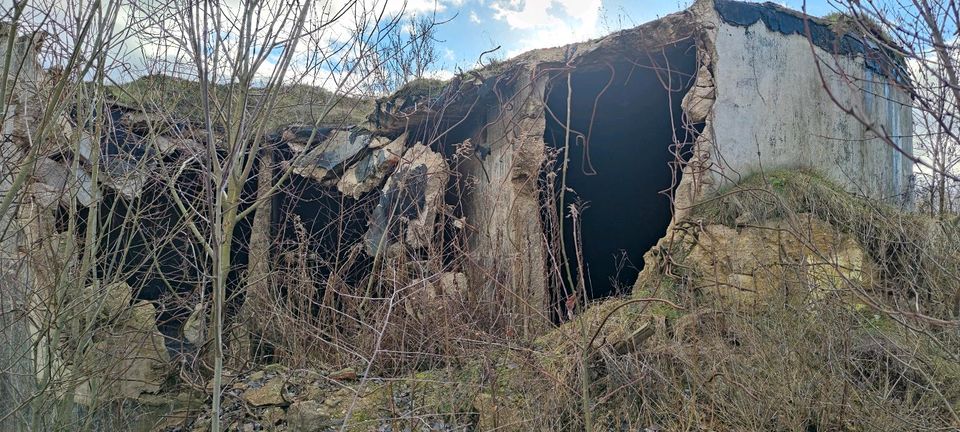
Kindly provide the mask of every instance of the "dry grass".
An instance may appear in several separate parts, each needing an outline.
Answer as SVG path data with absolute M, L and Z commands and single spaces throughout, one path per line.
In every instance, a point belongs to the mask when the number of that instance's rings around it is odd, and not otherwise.
M 483 430 L 583 430 L 581 375 L 588 372 L 595 430 L 886 430 L 953 430 L 960 425 L 960 341 L 953 302 L 958 288 L 955 226 L 854 198 L 814 175 L 794 172 L 780 172 L 750 179 L 704 202 L 689 220 L 676 224 L 677 239 L 648 256 L 648 266 L 631 297 L 597 302 L 575 319 L 534 340 L 524 340 L 485 323 L 477 305 L 466 302 L 429 303 L 412 285 L 431 278 L 431 270 L 419 263 L 420 272 L 396 272 L 400 268 L 411 268 L 412 262 L 391 262 L 381 271 L 376 292 L 409 292 L 371 309 L 351 309 L 342 316 L 369 318 L 351 329 L 357 333 L 348 345 L 360 352 L 377 352 L 380 357 L 370 371 L 388 380 L 365 384 L 372 390 L 353 420 L 376 418 L 383 423 L 418 428 L 424 419 Z M 811 216 L 830 223 L 836 236 L 853 236 L 871 262 L 875 278 L 815 278 L 813 266 L 793 266 L 789 284 L 800 293 L 771 289 L 751 302 L 730 302 L 699 289 L 709 276 L 687 270 L 690 249 L 698 244 L 699 228 L 718 223 L 741 228 L 779 221 L 784 236 L 809 236 Z M 645 325 L 654 328 L 653 336 L 625 349 L 620 342 Z M 586 350 L 587 363 L 579 361 Z

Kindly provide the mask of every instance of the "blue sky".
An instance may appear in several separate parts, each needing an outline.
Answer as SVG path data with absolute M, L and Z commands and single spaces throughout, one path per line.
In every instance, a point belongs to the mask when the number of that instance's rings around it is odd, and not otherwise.
M 439 27 L 437 31 L 439 58 L 437 69 L 453 71 L 458 67 L 466 70 L 476 66 L 477 56 L 484 51 L 501 46 L 495 55 L 502 59 L 530 49 L 562 45 L 596 37 L 624 28 L 629 28 L 685 8 L 689 0 L 435 0 L 408 0 L 408 10 L 428 11 L 436 5 L 438 20 L 454 17 L 450 22 Z M 807 0 L 808 12 L 815 15 L 823 15 L 836 9 L 826 0 Z M 778 0 L 777 3 L 800 10 L 803 0 Z

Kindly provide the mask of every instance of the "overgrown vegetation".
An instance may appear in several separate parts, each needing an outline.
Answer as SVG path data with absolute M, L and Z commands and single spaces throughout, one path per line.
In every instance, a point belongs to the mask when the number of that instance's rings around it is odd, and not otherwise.
M 960 258 L 950 252 L 960 246 L 955 226 L 854 197 L 815 175 L 791 171 L 757 175 L 701 203 L 688 220 L 680 221 L 659 250 L 652 254 L 631 298 L 611 300 L 592 306 L 581 317 L 539 340 L 534 351 L 518 350 L 504 356 L 537 360 L 506 362 L 527 371 L 512 376 L 539 376 L 540 380 L 513 380 L 500 393 L 539 403 L 535 407 L 519 405 L 509 414 L 526 422 L 520 429 L 580 430 L 577 357 L 582 341 L 578 327 L 584 322 L 596 338 L 591 370 L 598 430 L 640 430 L 657 427 L 667 430 L 937 430 L 959 424 L 960 392 L 960 338 L 957 331 Z M 704 239 L 717 231 L 700 229 L 716 224 L 739 230 L 775 231 L 778 235 L 759 247 L 780 248 L 780 262 L 761 263 L 768 269 L 780 267 L 774 286 L 754 286 L 754 293 L 740 294 L 734 286 L 707 289 L 717 275 L 692 269 L 713 268 L 724 263 L 694 263 L 705 255 L 690 254 L 697 247 L 709 249 L 707 256 L 723 256 Z M 817 238 L 835 239 L 851 235 L 868 258 L 861 271 L 875 273 L 874 278 L 865 277 L 829 251 L 818 247 Z M 648 326 L 656 330 L 638 346 L 625 349 L 622 342 Z M 726 252 L 750 255 L 752 251 L 738 250 Z M 825 270 L 837 277 L 823 277 Z
M 842 35 L 846 34 L 865 35 L 871 38 L 877 38 L 886 43 L 892 43 L 892 39 L 887 31 L 883 29 L 879 22 L 868 17 L 863 16 L 859 17 L 855 16 L 850 13 L 837 11 L 827 14 L 821 18 L 827 22 L 836 33 Z
M 816 175 L 791 170 L 754 176 L 701 202 L 689 218 L 678 222 L 661 245 L 647 257 L 648 262 L 630 297 L 596 302 L 572 320 L 529 343 L 465 323 L 442 352 L 446 362 L 413 362 L 392 371 L 385 380 L 350 384 L 356 408 L 344 421 L 353 431 L 385 426 L 416 429 L 426 422 L 458 430 L 476 427 L 480 430 L 583 430 L 581 376 L 588 374 L 595 430 L 945 430 L 960 422 L 960 340 L 955 303 L 960 259 L 948 251 L 959 246 L 955 226 L 854 197 Z M 758 265 L 752 287 L 738 287 L 722 276 L 724 263 L 712 261 L 732 254 L 745 255 L 744 260 L 775 257 Z M 757 237 L 756 250 L 741 250 L 716 237 L 726 232 L 730 241 Z M 446 304 L 443 316 L 461 316 L 468 304 Z M 449 328 L 450 322 L 419 323 L 406 328 Z M 383 345 L 385 352 L 411 350 Z M 588 358 L 586 371 L 579 360 L 585 352 Z M 404 319 L 426 318 L 415 313 Z
M 313 150 L 297 152 L 331 127 L 362 122 L 375 105 L 372 93 L 357 98 L 344 85 L 332 92 L 275 71 L 262 87 L 258 67 L 275 49 L 281 60 L 294 61 L 297 42 L 311 43 L 313 69 L 344 59 L 364 76 L 384 75 L 369 89 L 400 88 L 388 101 L 403 106 L 436 96 L 445 83 L 425 78 L 433 58 L 431 20 L 413 20 L 414 33 L 397 30 L 404 20 L 357 9 L 357 34 L 326 39 L 330 13 L 274 1 L 245 3 L 236 11 L 196 2 L 181 3 L 174 12 L 144 4 L 134 10 L 148 28 L 170 37 L 165 47 L 190 53 L 170 70 L 196 67 L 198 82 L 157 74 L 110 86 L 111 48 L 129 42 L 115 32 L 121 5 L 64 1 L 75 20 L 61 19 L 75 45 L 59 55 L 66 74 L 13 74 L 14 47 L 43 35 L 7 28 L 1 89 L 5 136 L 0 209 L 1 284 L 0 428 L 15 430 L 92 430 L 150 428 L 167 431 L 258 428 L 296 430 L 951 430 L 960 427 L 960 231 L 941 196 L 936 219 L 856 197 L 811 172 L 781 171 L 758 174 L 702 200 L 646 255 L 646 266 L 630 295 L 589 304 L 586 288 L 544 301 L 558 310 L 520 303 L 536 296 L 505 275 L 531 262 L 498 253 L 479 258 L 471 246 L 472 222 L 448 196 L 496 193 L 462 169 L 487 156 L 466 137 L 443 156 L 441 188 L 432 200 L 411 194 L 430 185 L 425 174 L 387 199 L 385 176 L 356 197 L 328 186 L 346 162 L 318 181 L 290 174 Z M 537 166 L 525 173 L 512 172 L 508 182 L 526 183 L 550 217 L 545 239 L 563 238 L 563 223 L 577 224 L 577 206 L 563 205 L 564 181 Z M 109 107 L 113 101 L 172 120 L 189 119 L 202 133 L 147 129 L 141 142 L 121 141 Z M 391 248 L 387 236 L 367 255 L 364 228 L 383 201 L 387 228 L 400 227 L 399 240 L 426 207 L 433 206 L 421 244 Z M 372 152 L 394 143 L 377 136 L 346 157 L 368 171 L 396 168 L 404 154 Z M 303 123 L 307 137 L 283 149 L 292 159 L 272 160 L 282 152 L 262 148 L 264 134 L 291 123 Z M 517 122 L 503 121 L 484 105 L 480 125 L 523 136 Z M 477 76 L 512 116 L 529 108 Z M 933 187 L 946 188 L 948 156 L 932 166 Z M 254 23 L 236 26 L 243 37 L 221 33 L 222 21 Z M 163 319 L 183 322 L 164 345 Z M 18 1 L 9 16 L 17 25 L 28 2 Z M 513 62 L 488 64 L 486 74 L 516 66 Z M 147 292 L 146 273 L 155 276 L 156 292 Z M 139 418 L 174 413 L 158 423 Z M 36 6 L 33 14 L 47 20 L 46 8 Z M 556 274 L 565 259 L 547 264 Z M 538 158 L 518 152 L 514 161 Z M 930 111 L 950 112 L 950 103 Z

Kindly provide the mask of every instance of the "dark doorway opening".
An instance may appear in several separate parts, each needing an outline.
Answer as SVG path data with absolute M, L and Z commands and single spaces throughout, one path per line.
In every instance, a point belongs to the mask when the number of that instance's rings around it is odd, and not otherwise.
M 690 41 L 610 63 L 602 61 L 575 69 L 570 75 L 569 93 L 566 73 L 557 75 L 548 85 L 545 141 L 558 155 L 553 166 L 552 196 L 545 211 L 557 213 L 546 223 L 548 239 L 559 256 L 551 271 L 559 310 L 579 285 L 578 253 L 582 258 L 587 298 L 594 299 L 629 292 L 643 264 L 642 257 L 665 233 L 672 216 L 671 196 L 680 176 L 679 166 L 693 138 L 690 125 L 684 125 L 681 100 L 692 84 L 697 65 L 695 48 Z M 563 154 L 567 138 L 569 143 L 566 189 L 560 202 Z M 576 204 L 579 211 L 579 249 L 575 241 L 570 204 Z M 570 99 L 569 136 L 566 127 L 568 95 Z M 562 247 L 558 234 L 562 230 Z

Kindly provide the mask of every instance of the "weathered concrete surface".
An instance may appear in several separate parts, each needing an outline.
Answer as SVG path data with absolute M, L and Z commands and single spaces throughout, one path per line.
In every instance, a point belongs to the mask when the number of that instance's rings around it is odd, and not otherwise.
M 399 137 L 384 145 L 379 145 L 378 140 L 371 141 L 371 145 L 378 144 L 372 152 L 356 163 L 347 168 L 337 185 L 337 189 L 344 194 L 356 198 L 376 188 L 397 165 L 400 161 L 406 149 L 406 132 Z
M 101 334 L 100 341 L 94 345 L 96 364 L 106 369 L 97 371 L 96 376 L 101 377 L 106 387 L 101 389 L 100 398 L 124 398 L 135 399 L 146 393 L 157 393 L 170 370 L 169 357 L 161 334 L 157 328 L 155 305 L 146 301 L 140 301 L 126 309 L 119 323 Z
M 699 150 L 708 154 L 709 159 L 695 169 L 708 172 L 699 179 L 711 189 L 729 185 L 752 173 L 779 168 L 810 168 L 852 191 L 866 196 L 901 202 L 908 196 L 913 164 L 896 150 L 870 133 L 864 125 L 837 105 L 851 109 L 890 134 L 904 151 L 912 153 L 912 117 L 909 94 L 894 80 L 878 74 L 866 66 L 863 56 L 835 55 L 814 44 L 803 35 L 772 30 L 761 19 L 746 28 L 724 21 L 707 0 L 692 8 L 704 26 L 708 46 L 700 52 L 704 63 L 713 73 L 699 73 L 695 88 L 684 104 L 693 121 L 706 121 L 705 132 L 698 142 Z M 778 14 L 796 20 L 792 12 L 773 9 Z M 695 196 L 687 196 L 688 203 L 695 200 Z M 707 114 L 704 108 L 706 104 L 712 105 Z M 702 194 L 705 190 L 699 189 L 694 195 Z M 823 65 L 818 71 L 816 60 Z
M 33 280 L 32 270 L 21 249 L 25 241 L 22 227 L 30 219 L 21 216 L 20 200 L 14 199 L 0 216 L 0 286 L 4 287 L 0 299 L 0 419 L 0 429 L 13 431 L 26 430 L 31 415 L 28 402 L 37 389 L 33 329 L 30 325 L 32 284 Z M 27 133 L 36 122 L 36 108 L 35 97 L 38 83 L 42 78 L 39 65 L 36 61 L 36 52 L 43 40 L 20 37 L 15 42 L 11 59 L 27 59 L 26 62 L 14 61 L 7 75 L 9 88 L 15 97 L 7 99 L 7 95 L 0 95 L 10 102 L 4 108 L 2 133 L 4 138 L 0 144 L 0 157 L 5 162 L 0 165 L 0 197 L 21 197 L 23 192 L 14 185 L 20 170 L 18 162 L 27 158 Z M 0 35 L 5 41 L 13 29 L 4 23 L 0 28 Z M 0 57 L 6 57 L 6 42 L 0 45 Z
M 385 252 L 389 255 L 399 252 L 398 248 L 404 245 L 414 249 L 423 248 L 430 244 L 434 239 L 436 219 L 449 176 L 448 168 L 443 156 L 418 142 L 405 152 L 401 161 L 382 189 L 380 199 L 371 217 L 370 227 L 365 237 L 366 250 L 371 257 Z
M 545 246 L 540 211 L 538 180 L 545 157 L 545 144 L 543 138 L 545 126 L 544 108 L 546 76 L 530 81 L 532 74 L 520 72 L 516 86 L 519 90 L 510 103 L 488 108 L 484 128 L 476 130 L 470 138 L 472 144 L 490 150 L 485 157 L 470 158 L 459 169 L 470 186 L 461 198 L 467 225 L 473 229 L 469 235 L 473 261 L 468 271 L 468 279 L 484 284 L 472 287 L 477 300 L 502 307 L 514 327 L 527 332 L 535 332 L 549 322 Z
M 811 295 L 811 290 L 820 290 L 815 295 L 822 295 L 828 290 L 843 290 L 849 282 L 866 285 L 871 274 L 867 255 L 852 237 L 839 232 L 829 224 L 809 215 L 798 215 L 796 220 L 775 220 L 766 222 L 761 226 L 749 226 L 733 228 L 718 224 L 704 225 L 685 257 L 685 264 L 698 278 L 695 289 L 720 304 L 750 306 L 784 295 L 800 298 Z
M 867 196 L 901 203 L 909 196 L 911 161 L 874 136 L 859 120 L 843 112 L 848 107 L 890 134 L 904 152 L 912 152 L 910 99 L 893 67 L 896 61 L 878 67 L 874 56 L 868 62 L 852 48 L 861 47 L 854 36 L 836 35 L 817 22 L 817 37 L 813 44 L 795 30 L 803 15 L 769 4 L 743 4 L 763 19 L 747 26 L 720 20 L 714 0 L 701 0 L 684 12 L 593 41 L 527 53 L 496 67 L 477 71 L 485 86 L 498 79 L 517 79 L 495 106 L 487 108 L 476 132 L 470 138 L 473 145 L 490 151 L 464 163 L 460 169 L 469 187 L 462 197 L 467 226 L 474 230 L 469 245 L 477 256 L 472 281 L 493 280 L 492 287 L 473 288 L 496 302 L 506 294 L 536 308 L 545 292 L 543 231 L 535 209 L 538 203 L 533 184 L 543 161 L 543 94 L 537 90 L 537 74 L 516 71 L 598 67 L 631 56 L 640 56 L 681 39 L 691 39 L 696 43 L 698 63 L 694 85 L 682 101 L 687 123 L 704 126 L 696 138 L 677 191 L 675 221 L 686 216 L 691 205 L 716 190 L 762 170 L 789 168 L 814 170 L 851 191 Z M 826 51 L 833 37 L 843 41 L 841 55 Z M 531 291 L 517 295 L 516 281 Z M 824 65 L 822 78 L 815 63 L 818 58 Z M 777 20 L 788 21 L 794 27 L 778 26 Z M 468 105 L 472 98 L 467 94 L 462 105 Z M 646 197 L 624 197 L 635 201 Z M 838 67 L 842 74 L 830 72 Z
M 358 131 L 343 129 L 335 129 L 328 132 L 329 136 L 314 133 L 313 140 L 309 140 L 311 128 L 294 131 L 294 136 L 287 141 L 296 152 L 300 148 L 305 154 L 296 161 L 293 170 L 296 174 L 320 181 L 327 180 L 332 172 L 358 156 L 371 143 L 371 134 Z
M 95 190 L 89 175 L 81 169 L 69 168 L 60 163 L 47 158 L 38 159 L 34 175 L 39 188 L 34 196 L 38 198 L 45 207 L 60 203 L 67 204 L 75 197 L 79 205 L 87 207 L 99 200 L 99 191 Z
M 50 404 L 59 396 L 80 403 L 90 403 L 93 399 L 134 398 L 145 392 L 156 392 L 164 379 L 169 360 L 162 335 L 157 331 L 155 306 L 144 301 L 132 305 L 131 289 L 125 282 L 89 281 L 77 276 L 81 252 L 74 233 L 58 232 L 56 210 L 97 206 L 106 186 L 128 197 L 138 196 L 153 164 L 150 151 L 137 147 L 142 139 L 120 128 L 99 139 L 73 126 L 68 109 L 58 105 L 53 113 L 43 113 L 59 75 L 45 73 L 35 59 L 44 35 L 17 38 L 7 90 L 12 92 L 12 104 L 6 105 L 0 171 L 0 195 L 12 199 L 0 216 L 0 284 L 5 288 L 0 300 L 0 338 L 0 416 L 12 423 L 0 423 L 0 430 L 16 430 L 30 426 L 30 405 L 23 400 L 34 396 L 39 384 L 45 393 L 40 395 L 40 404 Z M 93 182 L 93 169 L 99 169 L 99 182 Z M 0 33 L 5 40 L 8 30 L 5 26 Z M 41 130 L 45 116 L 50 122 Z M 7 416 L 15 408 L 18 414 Z
M 413 112 L 394 112 L 384 124 L 381 136 L 344 130 L 289 129 L 281 138 L 295 154 L 304 156 L 293 170 L 355 198 L 381 190 L 365 243 L 371 256 L 400 248 L 423 249 L 439 238 L 436 222 L 447 184 L 447 160 L 422 143 L 407 150 L 402 132 L 433 121 L 461 121 L 474 129 L 463 133 L 476 151 L 459 166 L 463 226 L 469 249 L 456 273 L 447 273 L 436 285 L 434 295 L 455 295 L 500 309 L 507 325 L 521 332 L 536 333 L 549 322 L 550 288 L 547 283 L 548 261 L 538 184 L 545 157 L 545 88 L 549 74 L 559 77 L 572 68 L 602 68 L 605 62 L 624 62 L 685 38 L 695 40 L 699 62 L 695 85 L 682 101 L 689 122 L 704 123 L 678 192 L 676 218 L 684 216 L 683 208 L 716 189 L 762 169 L 805 167 L 814 169 L 847 188 L 873 197 L 894 198 L 908 190 L 911 164 L 836 107 L 824 89 L 813 59 L 826 61 L 827 84 L 839 100 L 898 137 L 902 149 L 910 151 L 911 117 L 906 93 L 855 56 L 834 57 L 820 46 L 812 47 L 800 34 L 772 31 L 764 21 L 741 26 L 721 21 L 711 0 L 701 0 L 690 10 L 586 43 L 535 51 L 461 77 L 440 93 L 441 105 L 419 100 L 409 105 Z M 2 304 L 4 336 L 10 347 L 31 345 L 24 324 L 30 296 L 40 287 L 38 274 L 22 260 L 30 242 L 17 236 L 32 219 L 15 220 L 11 235 L 0 238 L 4 286 L 18 287 Z M 51 207 L 75 197 L 83 207 L 97 202 L 99 195 L 85 173 L 57 163 L 45 149 L 30 180 L 28 203 L 47 209 L 43 220 L 49 220 Z M 739 284 L 757 270 L 730 250 L 771 246 L 758 233 L 748 232 L 742 242 L 715 226 L 706 231 L 726 240 L 712 246 L 729 252 L 712 253 L 703 248 L 704 259 L 730 264 L 717 279 L 722 284 Z M 138 196 L 146 171 L 155 167 L 149 158 L 137 159 L 113 152 L 102 161 L 101 183 L 129 197 Z M 4 120 L 4 130 L 16 139 L 1 150 L 9 160 L 24 160 L 29 128 L 36 123 L 37 105 L 22 97 Z M 138 144 L 133 153 L 165 156 L 198 147 L 198 140 L 188 134 L 160 135 Z M 257 210 L 252 275 L 269 275 L 270 208 Z M 105 350 L 127 343 L 140 358 L 160 357 L 152 328 L 139 346 L 124 338 L 99 346 Z M 76 157 L 89 161 L 104 151 L 95 138 L 78 133 Z M 29 369 L 30 356 L 13 349 L 3 352 L 1 370 Z M 150 386 L 144 389 L 120 388 L 120 395 L 155 390 L 156 382 L 147 376 L 152 364 L 128 364 Z M 123 119 L 134 128 L 149 128 L 150 117 L 128 112 Z M 270 300 L 267 282 L 257 281 L 249 299 Z M 16 173 L 5 166 L 0 179 L 0 191 L 5 195 Z M 54 240 L 48 221 L 34 230 Z M 839 66 L 853 79 L 846 80 L 828 71 Z M 273 176 L 263 176 L 260 189 L 269 189 Z M 29 79 L 21 88 L 21 96 L 31 92 Z M 26 70 L 40 79 L 40 71 L 31 64 Z M 199 328 L 187 339 L 203 339 Z M 21 215 L 16 202 L 8 215 Z M 35 377 L 35 370 L 19 376 Z M 632 201 L 648 197 L 623 197 Z

